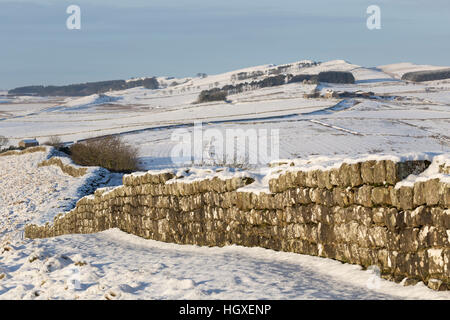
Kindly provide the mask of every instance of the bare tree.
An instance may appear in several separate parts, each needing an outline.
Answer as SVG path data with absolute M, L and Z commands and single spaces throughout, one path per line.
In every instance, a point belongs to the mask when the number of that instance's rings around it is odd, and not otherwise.
M 44 144 L 46 145 L 53 146 L 53 147 L 58 149 L 58 148 L 62 147 L 63 144 L 61 138 L 58 136 L 57 136 L 54 135 L 49 137 L 48 142 L 47 140 Z
M 6 146 L 9 143 L 9 139 L 3 136 L 0 136 L 0 147 Z

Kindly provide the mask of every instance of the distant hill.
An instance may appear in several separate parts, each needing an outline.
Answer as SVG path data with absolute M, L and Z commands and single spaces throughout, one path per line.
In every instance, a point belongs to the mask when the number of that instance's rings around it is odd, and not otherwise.
M 109 91 L 122 90 L 142 86 L 149 89 L 158 89 L 159 84 L 156 78 L 152 77 L 153 78 L 148 78 L 133 80 L 115 80 L 96 82 L 92 82 L 60 86 L 31 86 L 19 87 L 8 91 L 8 94 L 15 95 L 24 95 L 47 96 L 88 96 L 88 95 L 104 93 Z

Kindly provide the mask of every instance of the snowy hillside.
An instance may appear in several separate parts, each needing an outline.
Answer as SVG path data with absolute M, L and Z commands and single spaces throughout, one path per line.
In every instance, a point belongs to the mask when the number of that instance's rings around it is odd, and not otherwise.
M 448 152 L 448 129 L 450 114 L 450 81 L 434 81 L 417 84 L 408 83 L 397 80 L 402 73 L 431 67 L 404 63 L 374 68 L 367 68 L 351 64 L 341 59 L 317 64 L 305 61 L 279 66 L 266 65 L 200 78 L 169 79 L 159 78 L 163 88 L 156 90 L 138 88 L 79 98 L 49 99 L 16 97 L 12 102 L 0 104 L 0 134 L 8 137 L 12 143 L 24 138 L 37 138 L 41 143 L 53 135 L 57 135 L 67 142 L 103 135 L 121 133 L 126 139 L 140 148 L 143 169 L 159 168 L 174 165 L 170 160 L 170 151 L 174 144 L 170 138 L 175 125 L 191 125 L 196 121 L 202 121 L 204 129 L 251 128 L 280 129 L 280 158 L 293 158 L 317 154 L 324 155 L 383 152 L 388 153 L 402 153 L 411 151 Z M 316 87 L 310 84 L 294 83 L 286 85 L 246 91 L 228 96 L 228 102 L 214 102 L 194 104 L 201 90 L 265 78 L 279 68 L 287 74 L 316 74 L 321 71 L 334 70 L 352 72 L 356 80 L 356 84 L 321 84 L 318 88 L 324 95 L 328 90 L 354 92 L 372 92 L 379 99 L 338 99 L 334 98 L 306 99 L 303 95 L 312 91 Z M 255 78 L 236 80 L 236 76 L 245 72 Z
M 253 173 L 257 182 L 247 190 L 257 192 L 267 187 L 265 175 L 277 170 L 268 168 L 269 161 L 300 158 L 294 163 L 303 165 L 312 159 L 338 159 L 384 155 L 422 154 L 431 159 L 437 155 L 450 153 L 450 80 L 433 81 L 416 84 L 399 80 L 405 72 L 442 68 L 402 63 L 370 68 L 355 65 L 342 60 L 319 63 L 301 61 L 280 66 L 263 65 L 205 77 L 181 78 L 158 77 L 161 88 L 152 90 L 142 87 L 79 98 L 0 96 L 0 136 L 6 136 L 12 145 L 25 138 L 35 138 L 42 143 L 52 136 L 59 136 L 64 143 L 111 134 L 121 134 L 128 143 L 138 146 L 141 170 L 178 168 L 186 165 L 174 162 L 171 153 L 177 142 L 171 137 L 180 127 L 193 136 L 194 122 L 202 121 L 202 128 L 224 133 L 228 129 L 279 130 L 280 153 L 275 157 L 255 165 L 243 163 L 238 166 Z M 112 186 L 120 183 L 121 175 L 112 175 L 98 168 L 91 168 L 86 176 L 75 178 L 68 175 L 55 166 L 38 167 L 39 163 L 48 158 L 51 151 L 0 157 L 0 299 L 263 299 L 450 299 L 450 292 L 434 292 L 421 283 L 415 286 L 407 287 L 376 278 L 376 285 L 369 285 L 374 278 L 372 271 L 364 271 L 359 267 L 326 259 L 262 249 L 231 246 L 223 248 L 205 248 L 167 244 L 138 238 L 115 229 L 91 235 L 67 235 L 51 239 L 31 240 L 21 239 L 24 224 L 50 222 L 56 214 L 69 210 L 81 196 L 91 193 L 96 186 Z M 200 91 L 264 79 L 279 72 L 291 74 L 317 74 L 323 71 L 350 71 L 356 79 L 355 84 L 295 83 L 246 91 L 228 95 L 227 101 L 196 103 Z M 323 97 L 330 92 L 345 92 L 349 98 Z M 304 97 L 316 89 L 322 97 L 317 98 Z

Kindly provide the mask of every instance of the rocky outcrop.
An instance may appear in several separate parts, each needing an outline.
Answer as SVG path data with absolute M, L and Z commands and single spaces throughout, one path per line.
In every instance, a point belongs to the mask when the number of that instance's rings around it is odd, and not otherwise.
M 117 228 L 144 238 L 168 242 L 206 246 L 222 246 L 232 244 L 252 247 L 256 246 L 277 250 L 325 257 L 366 267 L 374 265 L 379 267 L 384 277 L 409 284 L 422 281 L 435 290 L 446 290 L 450 288 L 450 185 L 438 179 L 417 182 L 410 185 L 395 185 L 411 173 L 420 173 L 430 164 L 426 161 L 393 162 L 386 159 L 353 163 L 343 163 L 338 167 L 327 170 L 285 170 L 269 181 L 270 193 L 251 193 L 238 189 L 254 182 L 250 177 L 214 178 L 185 183 L 169 172 L 162 173 L 124 176 L 123 185 L 112 189 L 98 189 L 95 194 L 81 199 L 73 210 L 56 217 L 52 225 L 48 224 L 44 226 L 28 225 L 25 230 L 26 237 L 33 238 L 51 237 L 71 233 L 91 233 L 113 228 Z

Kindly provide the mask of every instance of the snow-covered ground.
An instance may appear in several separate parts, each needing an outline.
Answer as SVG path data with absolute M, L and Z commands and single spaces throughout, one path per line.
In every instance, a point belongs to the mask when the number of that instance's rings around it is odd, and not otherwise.
M 25 224 L 30 223 L 44 224 L 53 221 L 54 215 L 70 210 L 81 197 L 94 191 L 97 186 L 116 185 L 121 181 L 116 175 L 108 173 L 107 170 L 93 167 L 88 169 L 87 174 L 82 177 L 75 178 L 62 172 L 60 168 L 55 166 L 48 166 L 38 167 L 38 164 L 50 157 L 53 151 L 48 147 L 46 152 L 27 153 L 20 155 L 4 156 L 0 157 L 0 240 L 21 237 L 21 233 Z
M 0 133 L 14 143 L 24 138 L 36 138 L 42 143 L 55 134 L 66 142 L 120 132 L 126 140 L 140 148 L 141 169 L 167 169 L 181 166 L 172 161 L 171 153 L 177 142 L 171 139 L 180 124 L 191 135 L 194 121 L 201 121 L 203 128 L 223 132 L 228 129 L 279 130 L 280 159 L 321 157 L 325 159 L 363 157 L 369 155 L 399 155 L 419 153 L 429 156 L 450 152 L 450 81 L 434 81 L 418 84 L 407 83 L 399 80 L 403 73 L 430 68 L 411 64 L 398 64 L 373 68 L 366 68 L 338 60 L 304 68 L 292 63 L 288 73 L 316 73 L 326 70 L 352 71 L 356 79 L 355 85 L 322 84 L 319 88 L 324 94 L 327 90 L 350 91 L 370 91 L 379 96 L 393 96 L 388 99 L 307 99 L 302 96 L 316 86 L 298 83 L 250 91 L 228 96 L 228 102 L 193 104 L 202 90 L 240 82 L 230 78 L 242 71 L 267 73 L 275 66 L 265 65 L 202 78 L 171 79 L 159 78 L 167 87 L 156 90 L 137 88 L 80 98 L 0 97 Z M 88 176 L 76 178 L 66 175 L 57 167 L 38 167 L 38 163 L 49 157 L 48 151 L 0 158 L 0 298 L 61 299 L 93 298 L 112 299 L 177 299 L 181 298 L 204 299 L 351 299 L 450 299 L 450 293 L 433 292 L 422 284 L 408 287 L 382 280 L 356 266 L 325 259 L 256 248 L 229 247 L 221 248 L 205 248 L 167 244 L 141 239 L 115 229 L 92 235 L 68 235 L 52 239 L 30 240 L 20 239 L 24 224 L 30 222 L 49 223 L 55 215 L 72 207 L 77 199 L 91 191 L 92 179 L 98 177 L 98 169 L 90 169 Z M 267 187 L 263 176 L 271 172 L 266 163 L 259 163 L 252 171 L 258 179 L 252 190 L 257 192 Z M 118 176 L 109 181 L 102 178 L 99 185 L 116 185 Z M 296 164 L 304 165 L 303 159 Z
M 13 299 L 421 299 L 450 299 L 450 293 L 432 291 L 421 283 L 409 288 L 378 278 L 373 271 L 363 271 L 359 266 L 339 263 L 333 260 L 290 253 L 278 252 L 260 248 L 247 248 L 235 246 L 212 248 L 170 244 L 144 239 L 114 229 L 91 235 L 73 235 L 41 240 L 18 242 L 6 246 L 7 250 L 0 255 L 0 274 L 5 274 L 0 282 L 0 298 Z

